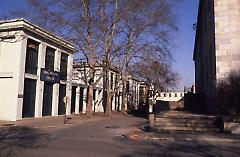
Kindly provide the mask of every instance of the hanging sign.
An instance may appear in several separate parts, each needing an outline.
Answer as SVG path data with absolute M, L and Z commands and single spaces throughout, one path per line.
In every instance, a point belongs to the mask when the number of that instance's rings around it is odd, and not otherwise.
M 41 68 L 40 80 L 43 81 L 45 81 L 53 83 L 59 83 L 60 81 L 60 74 L 59 72 L 47 70 L 43 68 Z

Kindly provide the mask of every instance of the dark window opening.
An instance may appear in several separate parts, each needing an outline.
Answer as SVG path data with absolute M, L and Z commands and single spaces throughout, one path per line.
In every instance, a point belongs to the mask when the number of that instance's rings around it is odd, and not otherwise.
M 97 92 L 96 89 L 93 89 L 93 100 L 96 100 L 96 96 Z
M 129 85 L 129 81 L 127 81 L 126 86 L 126 92 L 129 93 L 129 87 L 130 89 Z
M 34 74 L 36 75 L 37 74 L 38 62 L 38 53 L 39 43 L 37 43 L 37 42 L 30 39 L 28 39 L 27 44 L 26 56 L 25 63 L 25 73 Z
M 115 82 L 115 86 L 119 85 L 118 84 L 119 75 L 116 75 Z
M 68 55 L 64 53 L 62 53 L 61 56 L 60 73 L 60 79 L 63 80 L 67 80 L 67 69 Z
M 55 53 L 55 49 L 48 47 L 46 49 L 45 67 L 46 70 L 54 71 L 54 63 Z
M 61 115 L 65 114 L 66 112 L 66 108 L 65 104 L 63 100 L 66 95 L 66 85 L 60 84 L 59 91 L 59 99 L 58 110 L 58 114 Z

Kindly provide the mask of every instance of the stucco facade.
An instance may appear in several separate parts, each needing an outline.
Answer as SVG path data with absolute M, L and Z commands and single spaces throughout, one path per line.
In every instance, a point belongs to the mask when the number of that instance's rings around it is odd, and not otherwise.
M 75 99 L 75 111 L 72 111 L 78 114 L 82 112 L 82 113 L 86 113 L 87 101 L 87 94 L 89 75 L 89 67 L 87 63 L 81 62 L 80 63 L 76 63 L 74 64 L 73 77 L 73 91 L 76 96 L 72 99 Z M 103 66 L 97 64 L 94 68 L 95 72 L 94 73 L 94 85 L 93 98 L 93 102 L 92 111 L 95 112 L 103 112 L 105 111 L 106 103 L 106 99 L 105 101 L 106 96 L 104 96 L 105 84 L 105 78 Z M 109 75 L 111 94 L 112 92 L 112 110 L 113 110 L 117 111 L 121 109 L 121 102 L 122 98 L 121 91 L 121 87 L 119 87 L 119 75 L 118 71 L 114 68 L 110 68 Z
M 202 94 L 206 98 L 207 108 L 208 111 L 217 111 L 216 104 L 216 88 L 219 81 L 227 77 L 230 72 L 234 71 L 238 71 L 240 68 L 240 11 L 240 0 L 199 0 L 199 9 L 196 29 L 195 46 L 194 50 L 195 72 L 195 76 L 196 92 Z
M 67 114 L 70 114 L 71 100 L 71 92 L 72 82 L 71 78 L 74 47 L 66 41 L 55 36 L 43 29 L 23 19 L 15 19 L 17 20 L 1 21 L 0 24 L 0 36 L 2 40 L 0 40 L 0 120 L 18 120 L 27 117 L 58 116 L 60 111 L 59 107 L 61 103 L 63 95 L 60 96 L 60 91 L 63 87 L 65 94 L 69 99 L 67 103 L 66 108 L 62 107 Z M 47 69 L 48 66 L 53 68 L 51 69 Z M 63 71 L 65 78 L 62 78 Z M 62 61 L 65 61 L 64 66 Z M 47 61 L 49 57 L 51 60 Z
M 87 99 L 87 94 L 89 75 L 89 67 L 87 63 L 80 62 L 74 64 L 73 76 L 73 98 L 72 96 L 73 101 L 72 105 L 75 104 L 72 108 L 76 108 L 73 112 L 77 114 L 81 113 L 86 113 Z M 104 66 L 100 64 L 94 66 L 94 82 L 93 101 L 92 112 L 105 112 L 106 102 L 106 96 L 104 92 L 106 89 L 105 85 L 106 83 L 106 76 L 104 70 Z M 138 80 L 130 76 L 129 75 L 126 87 L 126 93 L 127 91 L 126 99 L 125 110 L 134 110 L 139 109 L 139 105 L 143 102 L 140 102 L 140 88 L 141 86 L 143 91 L 143 95 L 145 90 L 145 86 Z M 111 104 L 112 102 L 112 110 L 117 111 L 121 110 L 122 98 L 122 84 L 119 71 L 116 67 L 111 67 L 108 74 L 110 83 L 110 88 L 112 95 Z

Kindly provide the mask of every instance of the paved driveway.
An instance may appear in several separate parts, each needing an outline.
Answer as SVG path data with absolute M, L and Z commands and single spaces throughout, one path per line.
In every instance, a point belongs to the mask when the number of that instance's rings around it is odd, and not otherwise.
M 1 127 L 0 135 L 0 157 L 82 157 L 162 157 L 178 157 L 182 156 L 191 157 L 210 157 L 219 156 L 240 157 L 240 137 L 236 136 L 217 134 L 183 133 L 148 133 L 140 130 L 146 123 L 146 119 L 123 115 L 118 115 L 111 118 L 102 117 L 84 121 L 74 119 L 70 120 L 71 124 L 69 125 L 64 125 L 56 119 L 55 120 L 57 125 L 47 125 L 47 122 L 40 120 L 34 123 L 30 120 L 26 122 L 22 121 L 18 122 L 17 126 L 13 127 Z M 51 117 L 48 122 L 51 123 Z

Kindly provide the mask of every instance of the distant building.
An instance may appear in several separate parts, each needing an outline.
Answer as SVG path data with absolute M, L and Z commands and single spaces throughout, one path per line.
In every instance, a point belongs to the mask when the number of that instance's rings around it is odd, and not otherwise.
M 169 110 L 180 110 L 184 109 L 184 100 L 185 92 L 160 92 L 159 94 L 158 92 L 158 97 L 156 99 L 156 104 L 154 109 L 156 114 L 157 113 L 158 113 L 162 111 Z
M 194 54 L 193 59 L 195 62 L 195 76 L 196 92 L 202 94 L 206 98 L 207 106 L 207 110 L 215 112 L 217 110 L 216 106 L 216 87 L 220 80 L 225 78 L 232 71 L 238 71 L 240 68 L 240 14 L 240 4 L 239 0 L 199 0 L 199 7 L 195 41 Z
M 72 112 L 74 112 L 77 114 L 81 113 L 86 113 L 87 99 L 88 84 L 89 76 L 89 67 L 87 63 L 82 62 L 80 63 L 75 63 L 73 67 L 74 67 L 73 74 L 73 87 Z M 104 69 L 102 65 L 95 65 L 94 68 L 95 72 L 94 73 L 94 79 L 93 102 L 92 111 L 95 112 L 104 112 L 106 108 L 106 97 L 104 91 L 106 90 L 105 83 L 105 76 Z M 109 72 L 110 87 L 112 95 L 112 110 L 113 110 L 117 111 L 121 109 L 121 104 L 122 96 L 121 87 L 119 87 L 119 83 L 120 79 L 119 72 L 116 68 L 112 67 Z M 75 98 L 75 103 L 74 101 Z
M 70 114 L 71 106 L 72 68 L 74 47 L 66 41 L 57 37 L 43 29 L 23 19 L 15 19 L 17 20 L 0 21 L 0 120 L 18 120 L 27 117 L 32 117 L 55 116 L 63 114 Z M 69 98 L 66 107 L 62 99 L 66 96 Z
M 87 95 L 89 75 L 89 68 L 88 64 L 83 62 L 74 63 L 73 77 L 72 98 L 72 112 L 77 114 L 82 113 L 86 113 L 87 99 Z M 105 112 L 106 106 L 106 96 L 104 91 L 106 91 L 106 76 L 104 70 L 104 65 L 100 64 L 96 64 L 94 67 L 94 81 L 93 100 L 92 112 Z M 147 102 L 144 99 L 146 94 L 146 85 L 142 82 L 130 76 L 126 85 L 126 99 L 125 110 L 135 110 L 139 109 L 139 105 Z M 122 85 L 120 73 L 118 69 L 112 66 L 109 71 L 109 78 L 110 88 L 112 95 L 111 102 L 113 111 L 117 111 L 121 110 L 122 98 Z M 144 97 L 140 98 L 140 95 L 143 95 Z

